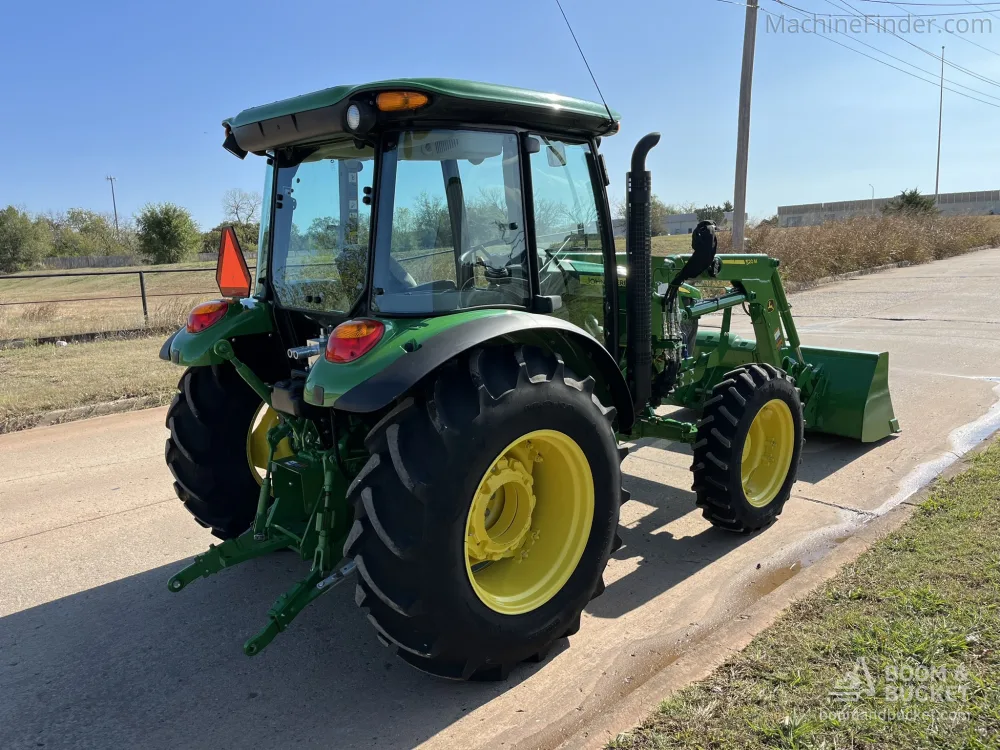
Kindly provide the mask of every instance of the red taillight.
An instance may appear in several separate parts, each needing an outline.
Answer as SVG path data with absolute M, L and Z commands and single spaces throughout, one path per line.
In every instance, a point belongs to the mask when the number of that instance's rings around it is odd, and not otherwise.
M 380 340 L 386 328 L 380 321 L 365 319 L 343 322 L 335 328 L 328 339 L 325 356 L 328 361 L 335 363 L 345 363 L 353 361 L 370 351 Z
M 189 315 L 186 328 L 189 333 L 198 333 L 208 328 L 223 318 L 226 314 L 229 308 L 229 301 L 225 300 L 214 300 L 208 302 L 202 303 L 193 308 Z

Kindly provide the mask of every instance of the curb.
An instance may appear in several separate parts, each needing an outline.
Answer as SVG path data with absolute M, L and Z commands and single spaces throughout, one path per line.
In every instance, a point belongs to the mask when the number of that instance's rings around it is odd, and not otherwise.
M 95 417 L 161 406 L 169 403 L 172 393 L 127 398 L 111 402 L 106 402 L 46 412 L 12 419 L 8 422 L 0 424 L 0 434 L 6 434 Z
M 51 344 L 61 340 L 70 343 L 82 343 L 103 340 L 118 340 L 149 337 L 171 333 L 177 330 L 178 326 L 152 326 L 152 327 L 80 333 L 63 335 L 0 340 L 0 350 L 25 348 L 29 346 Z
M 838 574 L 843 567 L 853 562 L 873 545 L 903 525 L 939 485 L 968 469 L 972 459 L 1000 439 L 1000 433 L 994 433 L 969 450 L 934 479 L 888 512 L 863 526 L 817 561 L 729 620 L 718 623 L 713 631 L 647 681 L 624 701 L 595 719 L 584 724 L 554 747 L 558 750 L 573 748 L 602 750 L 621 733 L 630 731 L 648 719 L 662 701 L 691 684 L 706 678 L 728 659 L 748 646 L 754 638 L 785 613 L 789 605 L 814 591 Z

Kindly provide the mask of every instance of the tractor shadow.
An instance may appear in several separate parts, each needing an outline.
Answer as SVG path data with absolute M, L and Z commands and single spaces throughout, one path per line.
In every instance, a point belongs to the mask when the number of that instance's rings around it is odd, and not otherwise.
M 612 619 L 638 608 L 711 565 L 768 530 L 750 534 L 735 534 L 709 526 L 701 520 L 701 512 L 695 503 L 695 493 L 689 490 L 691 477 L 686 468 L 690 463 L 691 447 L 680 443 L 651 439 L 642 439 L 634 443 L 629 455 L 634 456 L 623 466 L 623 485 L 631 494 L 631 500 L 653 508 L 636 520 L 630 504 L 623 506 L 622 521 L 618 531 L 624 545 L 612 555 L 612 563 L 634 560 L 630 572 L 616 579 L 607 574 L 608 584 L 604 593 L 588 605 L 587 612 L 596 617 Z M 812 433 L 807 436 L 797 479 L 814 485 L 895 438 L 891 436 L 881 441 L 866 444 L 834 436 Z M 697 531 L 676 536 L 665 527 L 693 512 L 694 518 L 684 523 L 684 531 Z M 658 450 L 673 454 L 668 460 L 656 461 Z M 654 481 L 637 474 L 662 476 L 669 481 Z M 667 470 L 657 469 L 656 463 L 661 463 Z
M 898 435 L 892 435 L 875 442 L 865 443 L 855 440 L 819 433 L 807 432 L 797 479 L 810 484 L 815 484 L 860 459 L 870 452 L 898 439 Z
M 198 581 L 177 595 L 167 591 L 166 580 L 184 564 L 183 560 L 0 618 L 0 747 L 12 750 L 23 748 L 285 748 L 413 748 L 545 667 L 546 663 L 518 667 L 504 683 L 456 683 L 433 678 L 410 668 L 376 640 L 374 631 L 355 606 L 353 581 L 337 588 L 310 605 L 259 657 L 247 658 L 240 645 L 260 627 L 273 600 L 302 575 L 302 563 L 290 554 L 276 554 Z M 568 647 L 565 639 L 557 644 L 557 651 Z
M 690 514 L 695 515 L 694 525 L 701 524 L 701 511 L 695 504 L 695 493 L 689 490 L 691 479 L 686 469 L 690 462 L 690 447 L 681 444 L 645 439 L 637 442 L 632 449 L 633 454 L 646 446 L 679 455 L 669 463 L 669 482 L 656 481 L 635 475 L 648 473 L 648 464 L 655 463 L 655 452 L 644 451 L 640 454 L 648 458 L 628 461 L 623 471 L 623 486 L 631 493 L 631 502 L 623 506 L 622 521 L 618 531 L 624 545 L 612 555 L 612 562 L 634 560 L 631 571 L 616 579 L 606 574 L 609 581 L 604 593 L 588 605 L 587 612 L 596 617 L 613 619 L 642 606 L 735 550 L 756 535 L 737 535 L 708 526 L 697 533 L 677 537 L 664 527 Z M 633 503 L 651 506 L 652 510 L 634 521 Z

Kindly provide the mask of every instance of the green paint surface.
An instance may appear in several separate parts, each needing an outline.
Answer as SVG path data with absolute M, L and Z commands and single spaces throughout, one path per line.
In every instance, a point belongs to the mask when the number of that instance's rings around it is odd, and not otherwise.
M 514 311 L 500 309 L 480 309 L 427 318 L 377 318 L 387 327 L 384 335 L 374 349 L 350 363 L 331 363 L 321 356 L 310 369 L 306 383 L 304 395 L 306 402 L 321 406 L 333 406 L 337 398 L 387 367 L 400 357 L 407 353 L 403 346 L 419 346 L 432 337 L 463 323 L 485 317 L 511 315 Z M 314 400 L 316 386 L 323 388 L 323 403 Z
M 569 116 L 585 116 L 599 118 L 606 122 L 608 115 L 604 105 L 590 101 L 549 93 L 495 84 L 442 78 L 414 78 L 410 79 L 394 79 L 358 85 L 340 85 L 245 110 L 225 122 L 234 128 L 261 121 L 331 106 L 357 94 L 373 91 L 409 90 L 487 103 L 532 107 L 564 112 Z M 614 120 L 620 120 L 620 114 L 612 110 Z
M 203 331 L 196 333 L 189 333 L 186 328 L 181 328 L 171 343 L 171 362 L 186 367 L 221 364 L 224 360 L 212 350 L 216 342 L 238 336 L 269 332 L 273 330 L 273 326 L 270 305 L 253 299 L 252 306 L 246 307 L 239 302 L 232 304 L 227 313 L 221 320 Z

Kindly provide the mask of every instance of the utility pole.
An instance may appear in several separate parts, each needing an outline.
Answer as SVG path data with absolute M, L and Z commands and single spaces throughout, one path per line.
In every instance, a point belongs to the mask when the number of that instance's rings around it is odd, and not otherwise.
M 114 217 L 116 237 L 119 233 L 118 219 L 114 187 L 114 183 L 116 179 L 114 176 L 109 175 L 105 178 L 110 182 L 113 202 Z
M 746 187 L 748 164 L 752 84 L 758 4 L 758 0 L 747 0 L 741 79 L 740 86 L 734 202 L 732 241 L 732 251 L 736 253 L 744 252 L 745 217 L 746 213 Z
M 871 204 L 871 213 L 873 217 L 875 214 L 874 203 L 875 189 L 873 185 L 869 183 L 872 191 Z
M 939 110 L 939 121 L 937 151 L 937 159 L 935 185 L 935 206 L 938 203 L 940 170 L 941 146 L 943 111 L 943 93 L 944 71 L 944 55 L 945 47 L 942 45 L 941 60 L 941 72 L 940 87 Z

